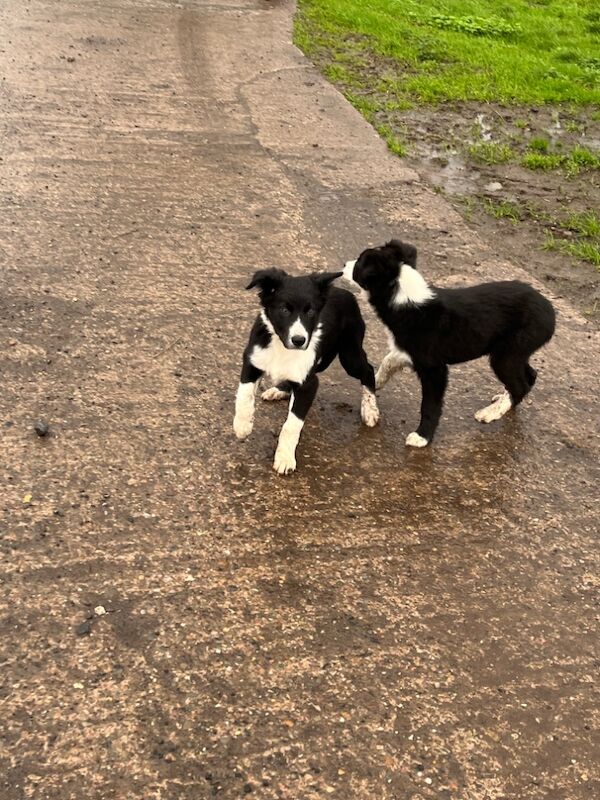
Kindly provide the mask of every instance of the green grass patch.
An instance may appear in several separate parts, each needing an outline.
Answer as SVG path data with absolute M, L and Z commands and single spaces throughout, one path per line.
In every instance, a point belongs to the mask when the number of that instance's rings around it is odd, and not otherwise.
M 562 250 L 577 258 L 591 264 L 600 270 L 600 244 L 593 242 L 579 241 L 577 242 L 562 242 Z
M 600 218 L 594 210 L 588 210 L 584 212 L 571 214 L 561 221 L 554 221 L 554 227 L 559 227 L 576 234 L 574 239 L 559 238 L 553 233 L 548 233 L 543 247 L 548 250 L 559 250 L 576 258 L 591 264 L 600 270 Z
M 387 125 L 381 124 L 375 124 L 375 128 L 385 141 L 390 151 L 401 157 L 407 155 L 407 148 L 405 143 L 395 135 L 394 131 Z
M 294 41 L 309 55 L 335 60 L 347 52 L 363 63 L 356 68 L 364 76 L 382 72 L 376 60 L 381 59 L 393 73 L 393 93 L 412 102 L 474 101 L 522 104 L 570 103 L 573 107 L 600 103 L 600 63 L 596 25 L 600 30 L 600 20 L 595 17 L 594 0 L 551 0 L 547 2 L 518 0 L 498 4 L 492 0 L 393 0 L 299 0 Z
M 550 144 L 549 140 L 541 137 L 537 137 L 531 139 L 529 143 L 529 149 L 535 152 L 542 153 L 548 153 L 550 148 Z
M 468 147 L 468 153 L 476 162 L 490 165 L 506 163 L 511 160 L 513 156 L 513 152 L 508 145 L 490 141 L 481 141 L 473 144 Z
M 569 175 L 573 176 L 578 174 L 582 171 L 600 169 L 600 155 L 586 147 L 576 146 L 568 153 L 548 152 L 550 143 L 545 144 L 543 148 L 539 145 L 546 140 L 539 139 L 530 141 L 530 150 L 522 157 L 521 165 L 533 170 L 550 170 L 563 169 Z
M 522 220 L 526 217 L 525 209 L 517 203 L 504 200 L 494 200 L 490 198 L 486 198 L 483 202 L 483 206 L 486 211 L 497 219 L 505 219 L 510 221 L 516 223 Z
M 593 211 L 588 211 L 581 213 L 574 213 L 568 216 L 563 224 L 566 229 L 577 233 L 584 237 L 591 238 L 596 238 L 600 240 L 600 217 Z
M 557 238 L 551 234 L 549 234 L 544 244 L 544 249 L 553 251 L 557 250 L 570 255 L 578 259 L 591 264 L 600 271 L 600 242 L 588 241 L 569 241 Z
M 565 163 L 565 156 L 557 154 L 552 154 L 536 152 L 529 152 L 524 155 L 521 161 L 521 164 L 526 167 L 533 170 L 545 170 L 543 171 L 558 169 Z

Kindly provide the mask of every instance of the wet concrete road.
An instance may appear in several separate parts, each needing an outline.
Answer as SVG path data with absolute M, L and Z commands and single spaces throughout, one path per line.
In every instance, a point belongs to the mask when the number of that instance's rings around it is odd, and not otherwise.
M 0 799 L 283 798 L 511 800 L 575 800 L 599 797 L 598 742 L 598 339 L 561 299 L 557 338 L 535 361 L 541 373 L 530 404 L 491 427 L 479 427 L 472 414 L 496 392 L 496 383 L 483 362 L 454 369 L 439 437 L 427 451 L 407 451 L 403 443 L 419 411 L 415 380 L 407 375 L 382 395 L 383 425 L 368 431 L 359 424 L 359 388 L 336 367 L 327 373 L 300 445 L 298 473 L 284 480 L 270 471 L 275 438 L 286 411 L 281 405 L 259 408 L 254 436 L 240 445 L 230 430 L 240 354 L 256 303 L 242 288 L 255 267 L 277 264 L 299 270 L 330 268 L 390 234 L 403 234 L 421 248 L 421 270 L 438 281 L 457 282 L 526 274 L 473 236 L 455 214 L 387 151 L 370 128 L 291 46 L 291 6 L 257 0 L 62 0 L 5 0 L 0 7 L 2 127 L 0 246 L 2 547 L 0 649 Z M 385 335 L 369 315 L 368 349 L 374 362 L 384 354 Z M 38 417 L 49 420 L 53 436 L 39 439 L 31 428 Z M 90 633 L 76 635 L 88 616 Z

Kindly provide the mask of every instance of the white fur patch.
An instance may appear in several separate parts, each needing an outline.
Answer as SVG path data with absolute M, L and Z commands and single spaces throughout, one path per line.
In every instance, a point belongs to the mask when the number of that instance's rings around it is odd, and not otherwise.
M 244 439 L 248 437 L 252 431 L 254 419 L 256 383 L 251 382 L 240 383 L 236 394 L 235 411 L 233 426 L 235 434 L 238 439 Z
M 288 342 L 287 340 L 288 347 L 293 348 L 294 346 L 292 339 L 295 336 L 300 336 L 304 337 L 305 343 L 301 349 L 305 349 L 308 345 L 309 336 L 308 332 L 302 323 L 299 318 L 290 326 L 288 334 Z
M 406 264 L 400 264 L 400 273 L 398 279 L 396 291 L 391 300 L 391 305 L 397 307 L 409 304 L 420 305 L 434 298 L 435 294 L 421 274 L 417 270 Z
M 353 274 L 354 268 L 356 264 L 356 259 L 351 261 L 347 261 L 344 266 L 343 271 L 343 278 L 353 283 L 354 283 Z
M 273 464 L 273 469 L 280 474 L 287 474 L 296 470 L 296 464 L 295 453 L 304 423 L 305 422 L 290 411 L 280 433 Z
M 408 446 L 420 448 L 424 447 L 428 445 L 428 440 L 421 436 L 416 432 L 412 432 L 406 437 L 405 444 Z
M 281 390 L 276 386 L 273 386 L 262 393 L 261 397 L 263 401 L 271 402 L 283 400 L 289 398 L 289 393 Z
M 365 425 L 369 427 L 373 427 L 379 422 L 380 415 L 377 402 L 376 395 L 363 385 L 361 407 L 361 417 Z
M 250 356 L 251 363 L 258 369 L 266 373 L 275 385 L 285 381 L 303 383 L 315 363 L 316 353 L 322 334 L 321 325 L 317 325 L 306 349 L 287 349 L 275 332 L 272 325 L 263 311 L 260 315 L 265 325 L 272 335 L 271 340 L 266 348 L 255 346 Z
M 376 388 L 379 389 L 383 387 L 396 372 L 405 368 L 412 368 L 413 364 L 412 360 L 408 354 L 395 346 L 393 339 L 389 342 L 391 348 L 382 361 L 380 366 L 376 374 Z
M 491 404 L 479 410 L 475 414 L 476 420 L 483 423 L 489 423 L 498 420 L 506 414 L 512 406 L 512 401 L 509 392 L 505 391 L 495 396 Z

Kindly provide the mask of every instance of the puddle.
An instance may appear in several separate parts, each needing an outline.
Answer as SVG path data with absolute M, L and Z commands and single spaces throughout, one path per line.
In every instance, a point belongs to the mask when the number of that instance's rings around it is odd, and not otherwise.
M 455 150 L 441 149 L 430 146 L 425 142 L 421 142 L 418 146 L 419 153 L 417 162 L 419 170 L 434 187 L 442 189 L 448 195 L 459 196 L 470 194 L 478 191 L 478 182 L 481 176 L 479 172 L 468 165 L 460 153 Z

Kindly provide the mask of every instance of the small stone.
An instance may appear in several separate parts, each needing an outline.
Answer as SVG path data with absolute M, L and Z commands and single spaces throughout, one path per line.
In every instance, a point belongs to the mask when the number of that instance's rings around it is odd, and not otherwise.
M 251 783 L 250 784 L 249 782 L 244 785 L 244 792 L 245 794 L 249 794 L 253 791 L 253 787 Z
M 97 616 L 102 616 L 106 614 L 106 610 L 103 606 L 99 605 L 94 608 L 94 614 Z
M 71 63 L 75 62 L 75 57 L 71 56 L 70 56 L 66 58 L 67 62 Z
M 175 755 L 171 752 L 167 752 L 164 756 L 164 760 L 168 762 L 174 762 L 176 759 Z
M 489 192 L 495 192 L 500 191 L 503 187 L 503 186 L 500 182 L 496 181 L 492 181 L 485 186 L 485 190 Z
M 76 627 L 76 632 L 75 630 L 77 636 L 82 636 L 89 635 L 91 631 L 91 625 L 90 621 L 85 621 Z
M 84 685 L 80 682 L 76 682 L 73 684 L 73 688 L 78 689 L 83 689 L 84 687 Z
M 43 437 L 47 436 L 49 432 L 49 425 L 46 421 L 42 420 L 37 420 L 34 424 L 34 430 L 37 435 Z

